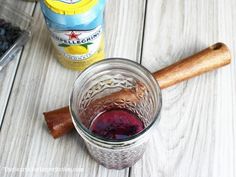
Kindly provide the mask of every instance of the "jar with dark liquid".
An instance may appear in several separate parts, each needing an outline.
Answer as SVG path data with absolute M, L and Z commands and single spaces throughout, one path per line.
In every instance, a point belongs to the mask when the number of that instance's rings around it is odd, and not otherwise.
M 120 59 L 112 58 L 96 63 L 88 68 L 80 74 L 75 82 L 70 101 L 70 109 L 73 122 L 79 134 L 84 140 L 89 152 L 94 159 L 106 167 L 116 169 L 122 169 L 131 166 L 141 158 L 145 150 L 151 133 L 155 123 L 159 121 L 158 117 L 161 107 L 161 92 L 158 83 L 149 71 L 140 65 L 127 59 Z

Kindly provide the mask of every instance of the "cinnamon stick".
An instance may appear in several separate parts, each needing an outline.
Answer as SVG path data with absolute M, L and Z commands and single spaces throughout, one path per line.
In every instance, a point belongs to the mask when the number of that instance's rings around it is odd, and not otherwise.
M 69 107 L 67 106 L 62 108 L 48 112 L 43 113 L 46 122 L 49 130 L 52 136 L 55 138 L 62 136 L 62 135 L 67 133 L 71 131 L 74 127 L 70 114 Z
M 230 63 L 231 59 L 230 51 L 226 45 L 222 43 L 217 43 L 213 45 L 192 56 L 186 58 L 172 65 L 153 73 L 153 77 L 154 76 L 158 82 L 161 89 L 169 87 L 183 81 L 226 65 Z M 69 111 L 69 106 L 52 111 L 43 113 L 48 127 L 51 134 L 55 139 L 69 132 L 74 129 L 74 127 Z M 137 95 L 141 93 L 136 90 L 140 88 L 137 86 L 135 91 L 131 89 L 124 89 L 120 91 L 107 96 L 97 100 L 95 104 L 105 99 L 129 99 L 135 102 L 139 101 Z

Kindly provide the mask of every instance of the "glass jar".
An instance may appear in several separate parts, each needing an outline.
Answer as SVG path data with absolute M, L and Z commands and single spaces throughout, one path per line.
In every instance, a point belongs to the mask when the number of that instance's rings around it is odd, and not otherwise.
M 150 72 L 142 66 L 136 63 L 126 59 L 120 59 L 115 58 L 111 59 L 108 59 L 95 63 L 80 74 L 74 84 L 70 99 L 70 108 L 72 119 L 77 131 L 84 140 L 88 150 L 92 157 L 107 168 L 122 169 L 131 166 L 141 158 L 144 152 L 154 125 L 154 123 L 159 122 L 158 116 L 161 108 L 161 93 L 160 88 L 157 82 Z M 145 128 L 144 130 L 132 136 L 119 140 L 107 139 L 93 134 L 89 129 L 92 122 L 98 114 L 107 110 L 118 109 L 126 109 L 136 114 L 143 123 Z
M 104 51 L 104 45 L 103 22 L 103 13 L 105 5 L 106 0 L 40 0 L 41 8 L 45 18 L 46 24 L 49 30 L 53 44 L 56 50 L 56 56 L 58 60 L 64 67 L 75 70 L 82 70 L 90 65 L 95 62 L 103 59 L 105 54 Z

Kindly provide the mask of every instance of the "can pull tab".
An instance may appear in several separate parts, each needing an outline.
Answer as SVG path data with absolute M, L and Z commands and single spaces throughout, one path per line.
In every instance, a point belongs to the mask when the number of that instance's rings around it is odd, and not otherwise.
M 0 71 L 11 61 L 15 58 L 17 54 L 21 51 L 24 45 L 26 44 L 30 37 L 30 32 L 26 31 L 23 31 L 21 35 L 16 41 L 10 48 L 2 57 L 1 59 L 0 57 Z

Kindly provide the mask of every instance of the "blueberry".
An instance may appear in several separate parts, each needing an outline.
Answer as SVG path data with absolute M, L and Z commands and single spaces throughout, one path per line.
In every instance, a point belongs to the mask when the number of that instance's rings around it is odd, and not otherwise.
M 0 27 L 4 25 L 6 23 L 4 19 L 0 19 Z
M 5 40 L 2 44 L 1 46 L 0 44 L 0 48 L 2 51 L 6 51 L 9 47 L 9 43 L 6 41 Z
M 17 35 L 14 35 L 10 36 L 6 36 L 6 40 L 10 43 L 12 44 L 17 40 L 18 36 Z
M 12 31 L 13 31 L 17 33 L 18 33 L 22 30 L 18 27 L 14 26 L 12 27 Z
M 4 24 L 3 23 L 3 27 L 7 30 L 9 30 L 11 28 L 11 24 L 7 22 Z
M 5 34 L 6 30 L 4 28 L 0 28 L 0 36 L 6 35 Z
M 6 36 L 4 35 L 2 36 L 0 36 L 0 41 L 5 41 L 6 40 Z
M 14 44 L 17 39 L 18 39 L 22 32 L 20 28 L 16 26 L 12 26 L 12 24 L 7 22 L 3 19 L 0 19 L 0 56 L 4 54 L 11 46 L 13 44 Z

